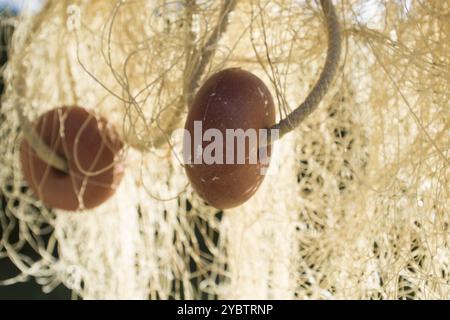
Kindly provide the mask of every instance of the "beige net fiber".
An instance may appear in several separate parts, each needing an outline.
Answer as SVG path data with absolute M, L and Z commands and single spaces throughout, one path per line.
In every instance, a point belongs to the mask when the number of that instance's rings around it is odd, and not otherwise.
M 256 195 L 243 206 L 222 212 L 204 204 L 191 188 L 179 159 L 181 142 L 170 133 L 183 125 L 192 96 L 207 77 L 224 68 L 240 67 L 260 76 L 270 88 L 278 109 L 278 119 L 283 119 L 304 100 L 321 73 L 327 50 L 327 31 L 319 1 L 265 0 L 214 1 L 210 0 L 165 1 L 161 0 L 48 0 L 38 15 L 24 15 L 10 21 L 16 27 L 10 43 L 9 60 L 3 72 L 6 87 L 0 111 L 0 192 L 2 196 L 0 258 L 10 259 L 20 272 L 12 279 L 0 279 L 0 285 L 7 285 L 35 278 L 46 293 L 62 283 L 73 291 L 73 298 L 163 299 L 172 298 L 203 299 L 437 299 L 450 298 L 450 166 L 450 1 L 370 0 L 334 1 L 342 32 L 342 53 L 335 79 L 316 111 L 294 130 L 275 143 L 270 171 Z M 31 122 L 49 109 L 76 104 L 111 121 L 126 144 L 122 157 L 126 166 L 124 178 L 115 195 L 99 208 L 74 213 L 46 208 L 26 187 L 18 159 L 23 125 L 15 111 L 18 107 Z M 24 246 L 34 249 L 33 257 L 23 254 Z M 18 226 L 19 239 L 10 233 Z

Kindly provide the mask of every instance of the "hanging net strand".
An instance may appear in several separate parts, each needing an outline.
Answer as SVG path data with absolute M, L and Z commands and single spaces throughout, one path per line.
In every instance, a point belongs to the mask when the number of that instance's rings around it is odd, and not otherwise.
M 198 61 L 195 64 L 195 68 L 192 74 L 189 88 L 188 93 L 188 106 L 190 106 L 192 102 L 193 96 L 196 89 L 198 88 L 199 82 L 206 69 L 207 66 L 214 55 L 219 41 L 222 35 L 226 32 L 229 21 L 229 16 L 236 6 L 237 0 L 225 0 L 220 13 L 220 18 L 219 22 L 214 29 L 211 35 L 201 50 L 202 54 L 198 57 Z
M 327 92 L 332 82 L 337 70 L 341 52 L 341 36 L 340 27 L 334 6 L 331 0 L 320 0 L 322 8 L 324 13 L 327 26 L 328 36 L 328 50 L 325 64 L 318 81 L 303 103 L 278 123 L 271 128 L 279 130 L 278 138 L 282 137 L 299 126 L 305 118 L 307 118 L 317 107 Z
M 33 125 L 24 113 L 23 108 L 20 104 L 14 104 L 14 108 L 16 112 L 24 138 L 28 144 L 35 152 L 39 158 L 50 166 L 64 173 L 69 173 L 69 168 L 67 159 L 58 154 L 46 144 L 36 131 Z M 31 38 L 36 31 L 42 26 L 36 18 L 36 22 L 32 26 L 29 36 Z M 12 80 L 17 90 L 22 90 L 23 86 L 23 79 L 16 79 Z M 45 9 L 50 6 L 48 2 L 43 9 Z
M 69 171 L 68 163 L 66 159 L 58 154 L 46 144 L 33 127 L 32 123 L 29 120 L 23 113 L 21 106 L 16 105 L 16 110 L 24 137 L 29 146 L 33 149 L 38 157 L 43 161 L 52 167 L 64 173 L 68 173 Z
M 191 30 L 188 37 L 188 48 L 186 56 L 185 79 L 185 83 L 183 92 L 184 100 L 184 104 L 180 104 L 175 110 L 165 128 L 160 128 L 162 132 L 155 138 L 151 146 L 155 148 L 159 148 L 163 145 L 169 142 L 169 136 L 179 123 L 186 105 L 189 107 L 192 103 L 192 100 L 200 81 L 205 73 L 206 69 L 216 52 L 218 44 L 222 36 L 226 31 L 229 24 L 229 17 L 235 8 L 237 0 L 225 0 L 222 5 L 219 16 L 219 20 L 211 34 L 200 50 L 196 49 L 193 44 L 195 35 L 192 31 L 192 22 L 196 4 L 196 0 L 188 0 L 186 4 L 188 26 Z M 140 150 L 145 151 L 149 147 L 145 147 Z

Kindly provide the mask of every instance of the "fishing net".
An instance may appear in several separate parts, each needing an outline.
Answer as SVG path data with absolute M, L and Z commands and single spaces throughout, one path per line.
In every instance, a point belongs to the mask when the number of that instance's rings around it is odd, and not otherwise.
M 206 205 L 190 187 L 180 160 L 181 139 L 170 132 L 182 126 L 195 89 L 211 74 L 228 67 L 241 67 L 261 77 L 272 91 L 280 120 L 304 100 L 321 71 L 327 51 L 327 35 L 322 10 L 316 1 L 263 0 L 215 1 L 204 0 L 168 1 L 52 0 L 37 14 L 7 20 L 15 29 L 10 45 L 9 60 L 3 72 L 5 87 L 0 116 L 0 190 L 2 196 L 0 258 L 10 259 L 19 270 L 15 278 L 0 279 L 0 286 L 36 279 L 46 293 L 62 283 L 73 291 L 73 298 L 194 299 L 307 299 L 450 299 L 450 238 L 449 191 L 450 1 L 336 1 L 342 32 L 342 54 L 337 75 L 319 108 L 296 129 L 275 143 L 270 169 L 258 193 L 243 206 L 222 212 Z M 19 159 L 22 125 L 14 109 L 19 108 L 31 120 L 58 106 L 80 105 L 113 123 L 125 143 L 125 176 L 115 195 L 99 208 L 74 213 L 46 208 L 28 189 L 21 172 Z M 33 255 L 24 254 L 24 248 L 32 248 Z M 13 235 L 14 228 L 19 228 L 19 238 Z

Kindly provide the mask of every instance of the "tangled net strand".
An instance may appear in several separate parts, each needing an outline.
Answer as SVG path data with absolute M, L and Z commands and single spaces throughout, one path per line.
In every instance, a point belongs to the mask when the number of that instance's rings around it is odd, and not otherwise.
M 324 16 L 317 1 L 263 0 L 215 1 L 205 0 L 167 1 L 49 0 L 40 14 L 16 18 L 9 59 L 3 74 L 6 88 L 0 111 L 0 164 L 1 224 L 0 258 L 9 258 L 20 271 L 13 279 L 0 279 L 0 285 L 9 285 L 35 278 L 47 293 L 62 283 L 73 291 L 74 298 L 211 299 L 219 298 L 284 299 L 450 299 L 449 161 L 450 9 L 449 1 L 340 1 L 336 8 L 342 35 L 342 55 L 336 77 L 319 107 L 299 127 L 275 143 L 270 171 L 256 196 L 241 207 L 223 212 L 207 206 L 188 184 L 177 154 L 181 141 L 169 134 L 182 123 L 195 90 L 210 74 L 227 67 L 241 67 L 251 71 L 268 83 L 279 105 L 278 120 L 283 121 L 306 96 L 319 77 L 327 52 L 327 35 Z M 22 125 L 15 108 L 19 108 L 29 120 L 60 105 L 79 105 L 109 119 L 127 144 L 125 177 L 115 196 L 99 208 L 75 214 L 46 208 L 33 196 L 23 180 L 18 159 Z M 33 256 L 22 253 L 31 248 Z M 12 233 L 19 228 L 19 238 Z

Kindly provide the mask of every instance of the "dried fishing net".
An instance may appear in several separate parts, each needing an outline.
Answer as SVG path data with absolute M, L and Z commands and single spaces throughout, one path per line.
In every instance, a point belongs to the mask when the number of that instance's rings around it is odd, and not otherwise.
M 258 0 L 230 2 L 191 0 L 174 2 L 137 0 L 123 1 L 96 0 L 48 1 L 40 14 L 16 19 L 9 60 L 4 72 L 6 91 L 2 99 L 0 133 L 0 190 L 2 195 L 0 258 L 10 259 L 20 271 L 16 278 L 0 280 L 0 284 L 7 285 L 35 278 L 47 293 L 62 282 L 79 298 L 165 298 L 398 299 L 450 298 L 449 187 L 450 1 L 340 1 L 336 6 L 342 29 L 343 51 L 336 79 L 319 108 L 294 131 L 276 143 L 270 171 L 256 196 L 239 208 L 222 212 L 207 206 L 190 188 L 179 160 L 180 141 L 170 136 L 173 129 L 181 127 L 196 87 L 210 75 L 226 67 L 242 67 L 261 77 L 270 87 L 279 108 L 279 118 L 283 118 L 305 98 L 322 69 L 327 48 L 327 35 L 320 5 L 314 1 L 272 1 Z M 29 119 L 61 105 L 80 105 L 113 122 L 126 144 L 126 175 L 115 196 L 95 210 L 71 213 L 48 209 L 30 193 L 22 177 L 18 155 L 22 126 L 14 110 L 18 106 Z M 26 246 L 34 250 L 33 258 L 22 253 Z M 17 240 L 11 232 L 17 225 L 21 233 Z

